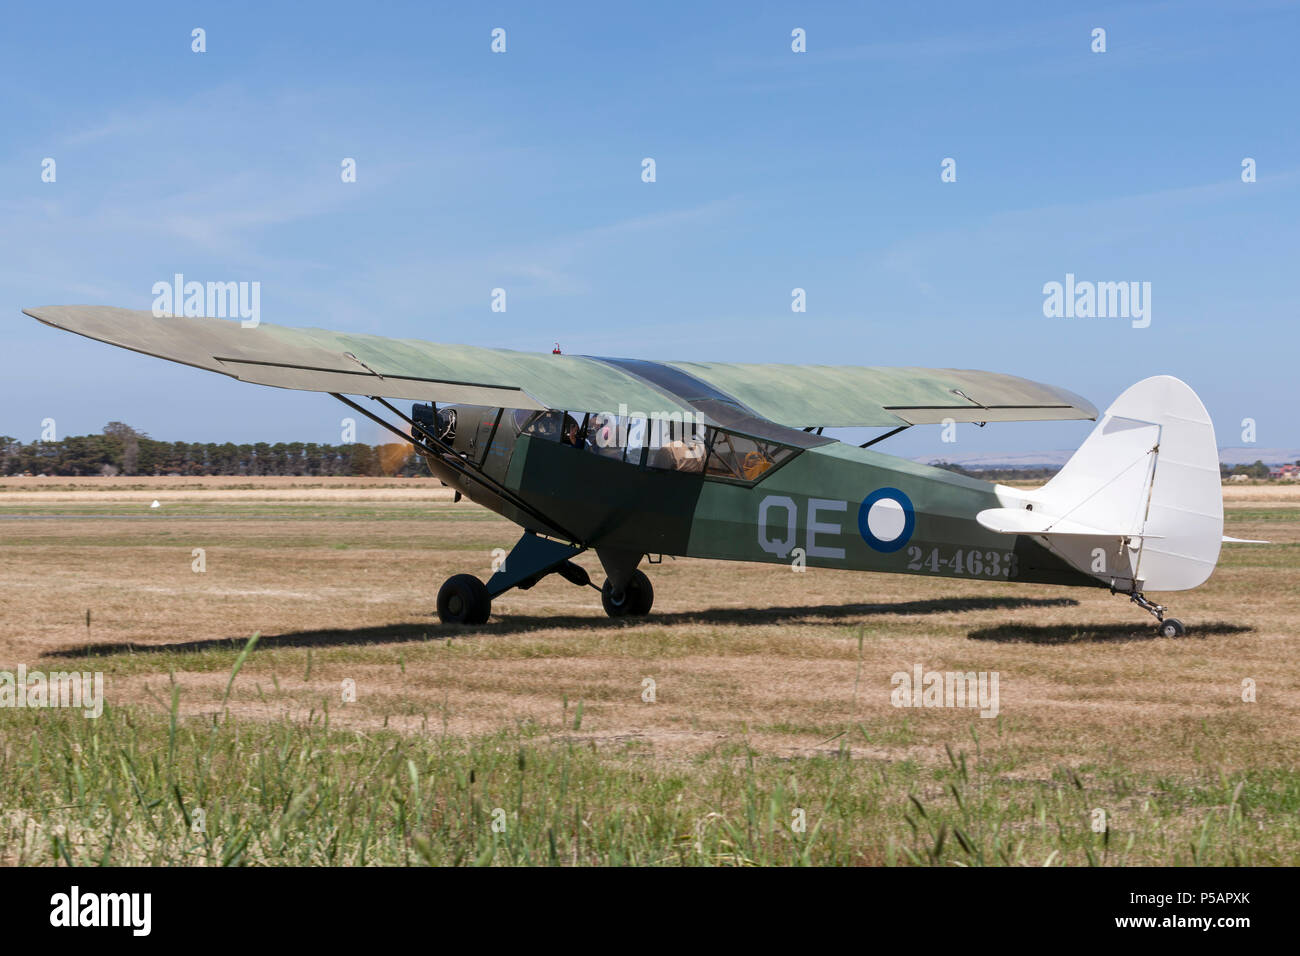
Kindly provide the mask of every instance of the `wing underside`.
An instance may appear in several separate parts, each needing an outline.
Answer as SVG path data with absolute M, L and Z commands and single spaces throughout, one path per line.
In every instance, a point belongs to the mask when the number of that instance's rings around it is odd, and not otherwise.
M 52 306 L 23 310 L 43 323 L 124 348 L 258 384 L 305 390 L 381 396 L 387 398 L 525 408 L 606 411 L 659 416 L 703 414 L 715 425 L 739 414 L 790 427 L 893 427 L 925 423 L 1092 419 L 1097 411 L 1089 402 L 1067 391 L 1009 375 L 965 370 L 640 361 L 526 352 L 261 324 L 246 328 L 238 322 L 212 318 L 182 318 L 102 306 Z

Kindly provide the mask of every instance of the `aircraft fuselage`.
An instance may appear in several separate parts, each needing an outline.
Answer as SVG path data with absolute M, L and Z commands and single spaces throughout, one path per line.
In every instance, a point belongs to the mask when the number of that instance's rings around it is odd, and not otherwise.
M 1001 506 L 994 484 L 828 439 L 793 451 L 749 480 L 707 473 L 702 463 L 689 468 L 655 467 L 652 448 L 618 455 L 515 429 L 511 410 L 462 408 L 454 446 L 467 461 L 548 519 L 547 524 L 524 512 L 480 483 L 430 462 L 435 473 L 466 496 L 536 533 L 570 539 L 584 547 L 654 555 L 666 555 L 937 576 L 1103 587 L 1098 579 L 1082 573 L 1029 537 L 990 532 L 974 519 L 981 510 Z M 788 429 L 791 440 L 810 445 L 808 433 Z

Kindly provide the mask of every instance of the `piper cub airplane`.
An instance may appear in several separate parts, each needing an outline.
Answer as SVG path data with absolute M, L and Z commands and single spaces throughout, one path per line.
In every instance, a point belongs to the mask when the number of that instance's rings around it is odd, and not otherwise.
M 107 307 L 55 306 L 24 310 L 43 323 L 110 344 L 264 385 L 325 392 L 413 444 L 443 483 L 522 527 L 520 540 L 488 582 L 460 573 L 443 583 L 436 600 L 441 621 L 476 625 L 488 620 L 493 599 L 512 588 L 528 589 L 553 571 L 575 585 L 597 587 L 573 557 L 592 548 L 605 571 L 601 602 L 610 617 L 647 615 L 654 591 L 639 563 L 666 555 L 1100 588 L 1124 595 L 1155 616 L 1164 637 L 1181 636 L 1185 627 L 1143 592 L 1192 589 L 1210 577 L 1220 552 L 1223 522 L 1218 456 L 1211 418 L 1192 389 L 1172 376 L 1149 377 L 1123 392 L 1061 472 L 1036 491 L 1009 488 L 883 454 L 870 447 L 912 425 L 1098 418 L 1096 408 L 1071 392 L 1006 375 L 968 370 L 643 361 L 449 345 L 205 318 L 181 318 Z M 880 427 L 889 431 L 862 445 L 845 444 L 822 433 L 829 427 Z M 366 408 L 346 395 L 368 396 L 377 404 Z M 414 401 L 409 416 L 392 403 Z

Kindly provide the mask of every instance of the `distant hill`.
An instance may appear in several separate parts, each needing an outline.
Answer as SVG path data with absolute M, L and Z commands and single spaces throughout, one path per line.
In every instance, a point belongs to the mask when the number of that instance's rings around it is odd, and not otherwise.
M 1008 452 L 996 452 L 934 456 L 925 456 L 913 459 L 919 463 L 933 465 L 942 463 L 956 465 L 971 471 L 1022 469 L 1060 469 L 1074 452 L 1070 451 L 1041 451 L 1016 453 Z
M 1300 448 L 1261 448 L 1246 446 L 1243 447 L 1220 448 L 1220 462 L 1228 465 L 1243 464 L 1253 464 L 1256 460 L 1268 465 L 1279 465 L 1300 462 Z

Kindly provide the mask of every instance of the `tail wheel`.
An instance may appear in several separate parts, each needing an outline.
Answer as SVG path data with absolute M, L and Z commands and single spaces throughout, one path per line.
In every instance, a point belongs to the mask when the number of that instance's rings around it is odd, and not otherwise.
M 450 577 L 440 588 L 437 598 L 437 612 L 440 620 L 444 623 L 474 625 L 486 623 L 491 613 L 491 598 L 484 583 L 472 575 L 461 574 Z
M 1186 631 L 1185 627 L 1181 621 L 1175 618 L 1166 618 L 1159 624 L 1159 632 L 1162 637 L 1169 638 L 1181 637 L 1185 635 Z
M 607 578 L 602 588 L 602 603 L 608 616 L 614 618 L 631 616 L 636 617 L 648 615 L 653 605 L 654 593 L 650 580 L 644 572 L 636 570 L 620 595 L 615 595 L 610 582 Z

